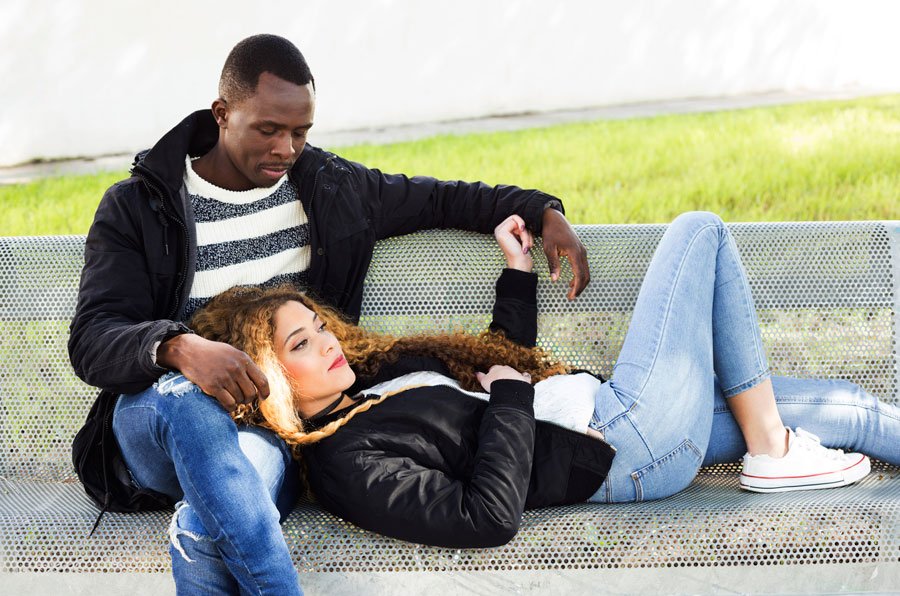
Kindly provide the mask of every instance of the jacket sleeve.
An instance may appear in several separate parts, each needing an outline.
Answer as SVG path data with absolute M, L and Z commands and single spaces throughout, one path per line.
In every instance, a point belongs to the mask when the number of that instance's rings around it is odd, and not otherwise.
M 429 177 L 386 174 L 352 162 L 350 164 L 367 204 L 377 240 L 433 228 L 453 228 L 490 234 L 498 224 L 510 215 L 515 214 L 522 216 L 530 230 L 540 235 L 544 208 L 551 207 L 564 213 L 562 203 L 557 198 L 537 190 L 528 190 L 506 185 L 490 186 L 482 182 L 442 181 Z
M 535 347 L 537 332 L 537 274 L 508 268 L 503 270 L 496 283 L 496 296 L 493 311 L 493 319 L 489 329 L 504 333 L 507 338 L 525 347 Z
M 134 203 L 134 180 L 113 185 L 104 195 L 86 239 L 85 260 L 74 317 L 71 324 L 68 345 L 70 360 L 77 375 L 89 384 L 114 393 L 132 393 L 140 391 L 152 384 L 165 370 L 154 363 L 152 353 L 156 343 L 170 336 L 189 331 L 183 324 L 170 320 L 159 320 L 155 317 L 154 298 L 141 239 L 140 215 L 128 209 L 129 198 Z
M 422 466 L 414 456 L 379 449 L 375 447 L 329 453 L 310 469 L 310 480 L 316 495 L 325 507 L 341 517 L 363 528 L 388 536 L 412 542 L 451 548 L 479 548 L 499 546 L 511 540 L 518 530 L 525 504 L 530 477 L 534 447 L 535 429 L 533 410 L 533 386 L 521 381 L 502 380 L 493 382 L 490 400 L 479 429 L 478 447 L 469 477 L 453 477 L 448 471 Z M 434 447 L 411 445 L 410 451 Z

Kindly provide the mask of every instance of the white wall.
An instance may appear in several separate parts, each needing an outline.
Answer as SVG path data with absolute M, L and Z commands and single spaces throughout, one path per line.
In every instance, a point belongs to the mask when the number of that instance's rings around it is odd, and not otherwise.
M 257 32 L 273 32 L 291 38 L 305 54 L 316 76 L 318 91 L 317 129 L 330 131 L 395 124 L 686 97 L 706 97 L 780 90 L 831 90 L 852 87 L 900 91 L 900 2 L 889 0 L 540 0 L 457 0 L 453 2 L 410 0 L 246 0 L 133 2 L 129 0 L 0 0 L 0 166 L 33 159 L 118 153 L 147 146 L 190 111 L 210 104 L 215 95 L 218 75 L 227 52 L 239 39 Z

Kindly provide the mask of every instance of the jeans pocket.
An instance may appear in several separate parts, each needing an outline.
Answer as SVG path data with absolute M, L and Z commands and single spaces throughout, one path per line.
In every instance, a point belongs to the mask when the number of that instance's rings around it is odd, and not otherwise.
M 701 465 L 703 458 L 703 454 L 690 439 L 686 439 L 670 452 L 631 474 L 634 483 L 637 502 L 664 498 L 676 494 L 690 485 Z

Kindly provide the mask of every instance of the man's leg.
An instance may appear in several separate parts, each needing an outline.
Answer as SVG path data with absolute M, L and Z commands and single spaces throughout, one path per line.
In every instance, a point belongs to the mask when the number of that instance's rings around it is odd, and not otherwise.
M 180 593 L 214 589 L 233 593 L 235 579 L 243 594 L 300 594 L 297 577 L 279 525 L 280 514 L 272 496 L 289 511 L 287 503 L 296 497 L 297 477 L 287 447 L 262 428 L 253 430 L 244 438 L 225 410 L 214 400 L 180 375 L 168 375 L 165 380 L 141 393 L 121 397 L 114 416 L 113 428 L 127 464 L 137 484 L 183 500 L 174 518 L 170 533 L 172 539 L 173 571 Z M 242 450 L 245 446 L 261 468 L 259 472 Z M 222 576 L 225 568 L 234 579 Z M 217 551 L 225 565 L 217 563 Z

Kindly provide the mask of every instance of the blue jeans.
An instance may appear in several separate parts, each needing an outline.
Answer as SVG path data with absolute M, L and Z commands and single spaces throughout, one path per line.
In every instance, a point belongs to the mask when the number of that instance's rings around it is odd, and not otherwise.
M 181 375 L 171 372 L 142 393 L 120 396 L 113 416 L 113 430 L 135 484 L 163 493 L 179 501 L 169 531 L 174 580 L 179 594 L 301 594 L 298 578 L 279 523 L 290 512 L 299 494 L 299 472 L 286 444 L 269 430 L 247 426 L 238 427 L 219 403 Z
M 678 216 L 669 226 L 650 262 L 612 378 L 599 388 L 591 428 L 600 431 L 618 451 L 608 477 L 591 501 L 612 503 L 633 502 L 668 497 L 688 487 L 701 465 L 737 461 L 746 450 L 742 435 L 727 406 L 727 399 L 770 377 L 748 280 L 731 234 L 716 215 L 695 211 Z M 820 436 L 825 446 L 849 448 L 900 465 L 900 408 L 882 403 L 850 382 L 772 378 L 772 382 L 779 411 L 786 426 L 801 427 Z

